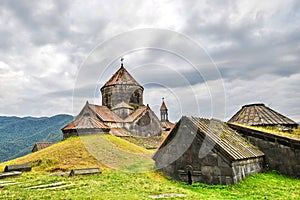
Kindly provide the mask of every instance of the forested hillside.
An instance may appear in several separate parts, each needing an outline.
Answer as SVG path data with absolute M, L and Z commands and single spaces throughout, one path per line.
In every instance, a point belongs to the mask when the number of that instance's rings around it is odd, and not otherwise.
M 51 117 L 42 117 L 38 118 L 32 117 L 26 117 L 22 118 L 18 117 L 12 117 L 0 116 L 0 162 L 1 162 L 25 155 L 31 152 L 33 146 L 35 142 L 56 142 L 62 139 L 62 133 L 60 129 L 72 120 L 74 118 L 71 116 L 62 114 Z

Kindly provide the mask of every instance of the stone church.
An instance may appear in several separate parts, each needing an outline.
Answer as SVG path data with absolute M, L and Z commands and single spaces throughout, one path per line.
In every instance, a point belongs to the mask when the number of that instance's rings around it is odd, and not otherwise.
M 94 105 L 87 102 L 74 121 L 73 121 L 62 129 L 64 139 L 69 137 L 94 133 L 109 133 L 118 137 L 127 136 L 147 137 L 156 136 L 161 136 L 162 131 L 169 131 L 174 124 L 170 123 L 167 118 L 167 109 L 165 104 L 163 101 L 161 112 L 163 112 L 160 117 L 164 117 L 162 123 L 151 109 L 149 105 L 144 105 L 143 96 L 144 88 L 130 75 L 121 62 L 121 66 L 119 69 L 104 85 L 100 90 L 102 95 L 102 105 Z
M 133 137 L 147 138 L 155 136 L 165 136 L 153 157 L 157 169 L 161 170 L 174 179 L 180 181 L 184 181 L 189 183 L 198 182 L 209 184 L 234 184 L 249 175 L 267 170 L 276 170 L 286 175 L 300 177 L 300 139 L 273 134 L 247 128 L 239 125 L 262 126 L 282 126 L 296 129 L 299 125 L 293 121 L 262 104 L 253 104 L 245 106 L 226 123 L 215 119 L 206 119 L 195 117 L 187 117 L 183 116 L 177 124 L 171 123 L 168 118 L 168 109 L 163 98 L 160 110 L 160 121 L 148 104 L 144 106 L 143 97 L 144 89 L 130 74 L 121 63 L 120 67 L 99 91 L 102 95 L 102 105 L 91 104 L 87 102 L 74 120 L 62 129 L 64 139 L 70 137 L 98 133 L 108 133 L 115 136 L 122 137 L 135 136 Z
M 183 116 L 164 140 L 153 156 L 157 169 L 159 169 L 169 176 L 178 181 L 183 181 L 188 183 L 199 182 L 209 184 L 234 184 L 249 175 L 263 171 L 264 153 L 259 150 L 248 142 L 240 135 L 220 120 L 191 117 L 187 117 Z

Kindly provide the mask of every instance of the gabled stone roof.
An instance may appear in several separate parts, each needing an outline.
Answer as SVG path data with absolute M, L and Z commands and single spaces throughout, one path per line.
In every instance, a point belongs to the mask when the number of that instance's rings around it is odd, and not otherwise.
M 56 143 L 52 142 L 37 142 L 36 144 L 35 142 L 34 148 L 33 146 L 32 152 L 41 150 L 50 146 Z
M 66 126 L 61 129 L 63 130 L 67 130 L 88 129 L 109 129 L 109 127 L 107 126 L 102 122 L 101 121 L 91 117 L 83 116 L 81 117 L 76 119 L 70 123 Z
M 107 129 L 110 128 L 103 123 L 105 122 L 119 122 L 124 121 L 116 115 L 106 107 L 105 106 L 101 106 L 90 104 L 87 101 L 85 105 L 79 114 L 75 119 L 75 120 L 70 123 L 61 129 L 64 131 L 75 129 Z
M 217 149 L 220 153 L 232 160 L 242 160 L 244 159 L 260 157 L 265 154 L 259 150 L 254 146 L 248 142 L 240 135 L 235 131 L 229 127 L 223 122 L 219 120 L 211 119 L 212 120 L 207 119 L 192 117 L 187 117 L 183 116 L 170 133 L 161 144 L 153 158 L 155 159 L 160 156 L 160 150 L 172 143 L 173 138 L 175 139 L 177 134 L 181 134 L 182 138 L 186 137 L 188 138 L 192 136 L 193 140 L 197 139 L 204 140 L 204 137 L 212 145 L 213 149 Z M 180 126 L 184 127 L 186 131 L 177 131 L 180 130 L 184 130 L 179 128 Z M 184 144 L 185 141 L 178 141 L 179 143 L 181 142 Z M 196 135 L 192 130 L 196 130 Z M 180 143 L 175 145 L 181 145 Z M 165 151 L 161 151 L 162 154 Z M 194 152 L 198 154 L 200 152 Z
M 141 106 L 137 109 L 130 115 L 126 118 L 125 117 L 124 122 L 132 122 L 134 121 L 139 117 L 148 109 L 151 109 L 147 106 L 143 105 L 144 106 Z
M 108 86 L 117 85 L 134 85 L 142 87 L 129 73 L 122 65 L 118 71 L 107 81 L 101 89 Z
M 89 104 L 87 101 L 86 104 L 74 121 L 73 121 L 61 129 L 64 131 L 74 129 L 89 129 L 93 128 L 98 129 L 104 129 L 111 128 L 104 124 L 107 122 L 120 123 L 121 123 L 125 122 L 130 123 L 138 119 L 145 112 L 149 109 L 150 111 L 149 107 L 144 105 L 135 110 L 133 113 L 123 120 L 109 109 L 105 106 L 101 106 L 92 104 Z
M 101 106 L 97 105 L 89 104 L 89 108 L 92 109 L 103 122 L 123 122 L 123 119 L 122 119 L 117 115 L 112 112 L 109 108 L 105 106 Z
M 248 125 L 259 126 L 272 126 L 276 125 L 293 126 L 297 126 L 297 123 L 285 116 L 275 111 L 268 107 L 263 104 L 249 104 L 251 105 L 246 105 L 241 108 L 228 122 Z
M 77 129 L 108 129 L 109 127 L 104 124 L 104 123 L 99 120 L 96 119 L 92 117 L 88 117 L 82 116 L 84 117 L 80 117 L 77 121 L 76 119 L 74 123 Z

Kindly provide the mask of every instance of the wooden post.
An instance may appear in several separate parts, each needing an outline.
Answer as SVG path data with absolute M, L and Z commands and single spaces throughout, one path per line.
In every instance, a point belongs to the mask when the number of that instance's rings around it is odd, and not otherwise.
M 83 168 L 81 169 L 72 169 L 69 175 L 71 177 L 77 175 L 83 175 L 96 174 L 100 174 L 102 173 L 100 169 L 98 168 Z
M 27 171 L 31 171 L 32 166 L 31 165 L 30 163 L 27 163 L 23 164 L 17 164 L 9 165 L 5 166 L 4 171 L 4 172 L 17 171 L 23 171 L 23 172 Z

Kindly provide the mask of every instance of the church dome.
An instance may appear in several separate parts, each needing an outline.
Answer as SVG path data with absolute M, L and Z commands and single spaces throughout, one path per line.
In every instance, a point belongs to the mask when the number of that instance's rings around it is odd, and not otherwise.
M 101 89 L 101 90 L 106 87 L 116 85 L 132 85 L 142 87 L 129 73 L 123 66 L 123 64 L 122 64 L 118 71 L 109 79 Z
M 132 106 L 135 108 L 139 107 L 139 106 L 143 105 L 143 92 L 144 88 L 132 77 L 128 71 L 124 68 L 123 63 L 121 63 L 121 67 L 119 69 L 104 85 L 101 89 L 102 97 L 102 106 L 106 106 L 110 109 L 123 102 Z

